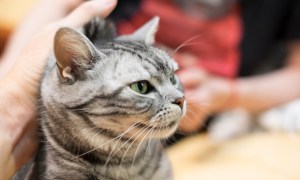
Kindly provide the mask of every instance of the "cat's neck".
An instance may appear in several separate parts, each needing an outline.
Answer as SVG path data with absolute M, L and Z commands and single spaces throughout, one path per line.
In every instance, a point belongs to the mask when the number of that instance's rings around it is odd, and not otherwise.
M 69 159 L 73 159 L 74 161 L 79 162 L 77 161 L 84 162 L 85 161 L 91 164 L 97 164 L 101 165 L 114 164 L 131 163 L 135 161 L 141 157 L 145 157 L 152 154 L 154 152 L 162 149 L 161 141 L 157 140 L 144 140 L 143 142 L 139 141 L 121 141 L 116 139 L 116 140 L 105 141 L 99 146 L 90 146 L 86 145 L 85 147 L 79 145 L 77 146 L 58 146 L 57 143 L 52 141 L 48 142 L 51 147 L 47 150 L 52 151 L 56 154 L 60 154 L 67 155 Z M 72 144 L 71 139 L 68 143 Z
M 81 173 L 87 171 L 91 174 L 93 174 L 98 177 L 101 176 L 105 177 L 109 177 L 113 176 L 112 180 L 113 179 L 122 179 L 127 176 L 125 179 L 130 179 L 138 174 L 146 174 L 148 173 L 143 171 L 151 164 L 154 164 L 149 168 L 153 168 L 153 171 L 160 161 L 162 154 L 162 147 L 160 141 L 156 140 L 141 142 L 136 142 L 130 145 L 126 146 L 126 148 L 122 149 L 120 145 L 110 146 L 111 150 L 109 151 L 103 152 L 107 147 L 86 153 L 87 154 L 76 155 L 69 151 L 60 149 L 60 150 L 53 148 L 48 149 L 46 157 L 46 161 L 51 161 L 50 165 L 52 170 L 56 168 L 59 173 L 61 168 L 68 169 L 79 169 Z M 67 161 L 52 161 L 56 157 L 61 157 Z M 122 153 L 116 153 L 118 150 Z M 118 173 L 115 172 L 117 167 Z M 54 146 L 51 144 L 52 148 Z M 123 150 L 119 150 L 120 148 Z

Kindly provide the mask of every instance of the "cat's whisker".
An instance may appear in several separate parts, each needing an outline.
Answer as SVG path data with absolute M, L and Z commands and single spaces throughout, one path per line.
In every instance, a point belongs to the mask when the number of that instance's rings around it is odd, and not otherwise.
M 131 137 L 122 144 L 119 149 L 114 152 L 111 157 L 112 157 L 118 153 L 126 144 L 127 146 L 127 144 L 131 139 L 132 141 L 132 139 L 135 135 L 136 134 L 140 131 L 137 132 Z
M 184 135 L 188 134 L 187 133 L 183 131 L 179 128 L 177 131 L 177 133 L 179 133 Z M 200 121 L 198 125 L 200 126 L 198 127 L 203 127 L 203 126 L 205 122 L 204 120 L 202 121 Z M 184 117 L 189 121 L 194 121 L 194 119 L 192 119 L 188 116 Z M 193 131 L 188 133 L 189 134 L 193 134 L 197 132 L 197 130 Z M 183 121 L 182 123 L 184 123 Z
M 187 112 L 185 116 L 185 117 L 189 117 L 189 115 L 191 115 L 193 119 L 194 118 L 196 117 L 197 119 L 197 114 L 193 111 L 191 110 L 187 110 Z
M 142 144 L 143 144 L 145 139 L 147 136 L 155 126 L 154 126 L 149 130 L 148 131 L 144 136 L 140 142 L 137 148 L 136 149 L 135 153 L 134 154 L 132 163 L 131 168 L 132 171 L 133 167 L 133 166 L 135 162 L 136 156 L 138 152 L 141 145 Z M 147 129 L 146 127 L 145 129 Z
M 148 142 L 146 146 L 146 151 L 144 155 L 144 160 L 146 157 L 148 152 L 148 148 L 150 147 L 151 142 L 153 133 L 155 130 L 154 131 L 154 126 L 152 125 L 153 126 L 149 131 L 150 133 L 148 134 L 150 134 L 148 138 Z M 158 123 L 157 121 L 156 123 Z
M 185 41 L 174 50 L 173 54 L 175 54 L 178 50 L 179 52 L 179 49 L 183 47 L 188 43 L 204 35 L 197 35 Z
M 134 135 L 124 142 L 122 146 L 120 146 L 120 148 L 116 151 L 115 152 L 112 156 L 113 156 L 119 151 L 131 140 L 132 140 L 132 139 L 135 135 L 136 134 L 141 130 L 141 129 L 137 131 Z M 137 122 L 136 124 L 135 122 L 136 126 L 134 127 L 137 127 Z M 146 121 L 141 121 L 144 122 Z
M 165 138 L 160 140 L 163 147 L 167 147 L 167 142 L 170 142 L 169 138 Z
M 115 141 L 115 144 L 108 157 L 105 164 L 104 165 L 105 168 L 109 162 L 117 152 L 114 153 L 114 151 L 116 148 L 119 142 L 121 137 L 120 137 L 116 143 Z
M 144 157 L 144 161 L 147 156 L 149 152 L 152 140 L 154 131 L 153 129 L 152 132 L 150 134 L 150 136 L 149 136 L 147 145 L 146 150 Z
M 138 135 L 143 132 L 143 130 L 146 128 L 142 128 L 140 129 L 128 139 L 128 141 L 132 140 L 133 138 L 135 139 L 131 142 L 129 146 L 125 152 L 122 158 L 120 165 L 122 164 L 123 160 L 123 159 L 126 155 L 131 146 L 132 146 L 137 139 L 139 137 L 135 138 L 134 137 L 137 135 Z M 127 145 L 125 143 L 127 143 L 127 140 L 126 142 L 121 146 Z
M 187 104 L 192 104 L 190 103 L 204 105 L 209 104 L 210 106 L 211 102 L 199 101 L 200 100 L 196 101 L 195 102 L 196 96 L 192 97 L 186 97 Z
M 136 135 L 137 135 L 136 139 L 135 137 L 133 141 L 129 146 L 125 152 L 121 160 L 120 166 L 121 166 L 124 160 L 124 159 L 126 156 L 128 152 L 132 146 L 139 137 L 142 133 L 143 135 L 143 132 L 148 128 L 144 127 L 145 128 L 141 128 L 138 132 L 140 133 L 136 133 L 133 137 Z
M 187 133 L 182 131 L 183 130 L 178 129 L 176 132 L 177 134 L 185 136 L 187 135 Z
M 185 44 L 179 47 L 181 48 L 192 45 L 205 45 L 202 43 L 187 43 L 189 44 Z M 177 52 L 179 50 L 178 48 Z
M 121 147 L 117 150 L 115 151 L 116 146 L 119 142 L 122 137 L 120 137 L 113 148 L 110 154 L 109 155 L 109 156 L 104 166 L 108 165 L 107 164 L 114 155 L 116 155 L 116 153 L 122 149 L 127 143 L 128 142 L 133 138 L 131 137 L 123 143 Z M 135 123 L 133 127 L 133 128 L 137 127 L 137 123 Z
M 200 100 L 195 101 L 196 97 L 197 96 L 193 97 L 187 97 L 186 99 L 187 103 L 191 103 L 204 104 L 209 104 L 212 102 L 198 101 Z
M 78 156 L 76 156 L 77 158 L 89 153 L 91 153 L 91 152 L 96 150 L 102 147 L 107 144 L 112 142 L 118 138 L 121 137 L 127 133 L 133 128 L 134 128 L 135 124 L 133 125 L 126 130 L 126 131 L 114 138 L 106 142 L 95 148 L 93 148 L 93 149 L 86 152 Z
M 210 112 L 208 108 L 204 106 L 200 107 L 197 106 L 197 111 L 201 111 L 203 113 L 209 113 Z M 187 108 L 186 112 L 188 112 L 185 114 L 189 114 L 187 113 L 192 112 L 194 114 L 196 113 L 194 111 L 196 110 L 193 108 Z
M 87 128 L 82 130 L 82 131 L 86 130 L 87 131 L 91 131 L 92 130 L 100 127 L 101 128 L 100 126 L 95 124 L 95 126 L 91 128 Z M 96 136 L 100 134 L 100 133 L 104 131 L 104 129 L 102 129 L 94 133 L 94 135 L 89 138 L 92 139 Z

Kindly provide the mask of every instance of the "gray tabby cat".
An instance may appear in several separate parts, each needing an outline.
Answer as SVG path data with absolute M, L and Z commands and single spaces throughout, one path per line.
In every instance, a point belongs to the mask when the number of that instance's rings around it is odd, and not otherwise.
M 88 24 L 84 28 L 85 35 L 74 29 L 68 28 L 62 28 L 56 33 L 53 56 L 50 60 L 50 64 L 42 81 L 41 90 L 41 115 L 40 120 L 42 132 L 42 142 L 33 167 L 27 167 L 31 173 L 27 179 L 44 179 L 48 180 L 59 179 L 82 180 L 86 179 L 117 180 L 127 179 L 131 180 L 148 179 L 159 180 L 172 179 L 172 172 L 168 161 L 163 151 L 160 140 L 169 136 L 176 130 L 179 120 L 185 113 L 186 105 L 183 94 L 178 81 L 174 74 L 178 67 L 171 57 L 161 50 L 152 46 L 159 19 L 155 17 L 133 34 L 116 38 L 113 35 L 111 25 L 101 20 L 96 20 Z

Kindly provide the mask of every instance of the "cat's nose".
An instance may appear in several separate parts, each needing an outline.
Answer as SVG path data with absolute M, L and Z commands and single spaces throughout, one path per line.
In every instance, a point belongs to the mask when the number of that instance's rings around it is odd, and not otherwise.
M 184 96 L 179 98 L 178 98 L 174 101 L 172 103 L 177 105 L 182 109 L 183 108 L 184 100 L 185 100 Z

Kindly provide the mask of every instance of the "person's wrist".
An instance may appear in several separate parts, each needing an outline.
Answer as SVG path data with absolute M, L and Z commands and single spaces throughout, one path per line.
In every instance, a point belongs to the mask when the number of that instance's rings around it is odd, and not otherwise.
M 231 109 L 237 107 L 238 101 L 238 97 L 239 95 L 237 85 L 237 81 L 234 79 L 230 79 L 227 81 L 229 89 L 229 93 L 226 104 L 228 109 Z
M 34 102 L 32 101 L 32 97 L 31 97 L 18 85 L 16 81 L 10 80 L 12 79 L 8 77 L 3 79 L 0 82 L 0 87 L 2 87 L 0 91 L 0 100 L 1 98 L 0 108 L 1 116 L 4 117 L 16 120 L 20 119 L 24 119 L 30 118 L 25 116 L 31 116 L 30 113 L 35 106 Z
M 28 126 L 29 126 L 33 123 L 31 121 L 34 116 L 35 112 L 31 109 L 34 104 L 31 103 L 24 97 L 22 95 L 19 88 L 15 82 L 12 82 L 10 78 L 5 78 L 0 81 L 0 97 L 1 101 L 0 106 L 0 151 L 4 158 L 0 159 L 0 174 L 4 174 L 4 179 L 9 179 L 10 176 L 12 176 L 19 166 L 20 163 L 18 162 L 20 158 L 16 158 L 15 150 L 23 136 Z M 27 142 L 27 145 L 34 147 L 32 142 Z M 27 151 L 23 147 L 22 152 Z
M 238 94 L 237 84 L 236 80 L 232 79 L 226 79 L 219 82 L 222 84 L 224 84 L 219 87 L 220 88 L 222 89 L 219 91 L 219 95 L 216 96 L 216 102 L 219 102 L 214 106 L 212 106 L 211 111 L 212 112 L 217 113 L 225 111 L 231 109 L 235 108 L 237 106 L 238 98 L 239 95 Z

